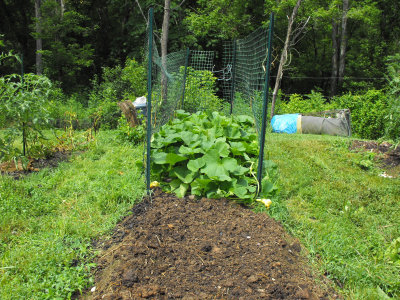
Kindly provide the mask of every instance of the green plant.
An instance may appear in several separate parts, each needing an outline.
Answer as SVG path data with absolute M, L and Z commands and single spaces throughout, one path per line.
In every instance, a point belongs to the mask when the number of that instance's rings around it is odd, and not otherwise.
M 136 144 L 140 143 L 144 141 L 146 136 L 146 128 L 144 124 L 143 123 L 138 125 L 134 127 L 131 127 L 124 116 L 121 116 L 118 120 L 117 135 L 121 140 L 129 142 Z
M 301 113 L 306 114 L 304 113 L 318 112 L 326 110 L 329 110 L 331 106 L 326 101 L 326 100 L 322 94 L 318 92 L 312 91 L 311 94 L 306 95 L 306 98 L 298 94 L 294 94 L 290 95 L 289 102 L 285 103 L 282 102 L 279 108 L 279 113 L 283 114 L 292 113 Z
M 39 141 L 44 140 L 44 136 L 41 133 L 41 129 L 45 128 L 49 122 L 49 115 L 46 108 L 48 96 L 52 86 L 51 82 L 47 77 L 30 74 L 26 74 L 22 77 L 15 74 L 0 78 L 0 109 L 3 113 L 2 123 L 0 127 L 7 127 L 12 129 L 14 133 L 18 133 L 22 138 L 23 149 L 19 154 L 20 156 L 31 155 L 30 151 L 33 145 Z M 17 134 L 12 137 L 8 134 L 8 138 L 1 142 L 2 145 L 8 144 L 10 146 L 2 148 L 3 157 L 7 156 L 6 149 L 14 149 L 14 156 L 16 148 L 12 146 L 17 138 Z
M 388 85 L 388 95 L 389 113 L 385 117 L 385 121 L 386 125 L 385 132 L 386 136 L 392 139 L 400 141 L 400 54 L 395 54 L 397 55 L 388 57 L 387 75 Z
M 105 67 L 102 72 L 101 81 L 96 77 L 92 82 L 93 88 L 89 95 L 89 107 L 91 112 L 98 112 L 101 116 L 101 126 L 104 128 L 116 128 L 118 124 L 118 119 L 122 115 L 117 103 L 127 98 L 132 99 L 138 96 L 144 95 L 146 90 L 145 68 L 139 64 L 133 59 L 128 58 L 124 68 L 118 65 L 113 68 Z
M 190 112 L 195 112 L 200 110 L 209 112 L 218 111 L 222 108 L 222 103 L 220 99 L 215 95 L 216 89 L 216 78 L 211 71 L 203 70 L 196 70 L 188 66 L 187 71 L 185 89 L 185 96 L 183 104 L 183 110 Z M 180 77 L 184 76 L 183 75 L 184 67 L 181 67 L 180 73 Z M 176 81 L 179 83 L 182 81 L 178 80 Z
M 333 103 L 334 108 L 346 108 L 350 109 L 351 113 L 352 129 L 355 134 L 362 138 L 371 139 L 376 139 L 385 135 L 385 118 L 388 113 L 388 99 L 382 90 L 370 90 L 363 94 L 353 95 L 351 93 L 338 97 L 334 98 Z
M 258 187 L 256 176 L 257 162 L 259 147 L 254 128 L 254 120 L 248 116 L 239 116 L 225 117 L 216 112 L 209 114 L 201 112 L 191 115 L 183 111 L 176 111 L 176 118 L 162 128 L 154 136 L 152 142 L 152 173 L 159 179 L 166 181 L 162 186 L 168 191 L 174 192 L 181 198 L 187 193 L 199 196 L 206 196 L 212 198 L 231 198 L 243 203 L 249 204 L 253 203 Z M 274 193 L 276 189 L 267 174 L 263 181 L 263 196 Z M 264 164 L 266 168 L 274 168 L 273 162 Z

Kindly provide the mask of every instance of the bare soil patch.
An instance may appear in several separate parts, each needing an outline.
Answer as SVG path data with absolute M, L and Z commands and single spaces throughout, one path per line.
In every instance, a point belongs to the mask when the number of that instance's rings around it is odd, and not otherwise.
M 392 144 L 385 142 L 381 143 L 374 141 L 366 141 L 354 140 L 350 147 L 353 150 L 359 150 L 370 151 L 379 154 L 378 159 L 383 163 L 384 167 L 387 167 L 391 168 L 396 167 L 400 165 L 400 147 L 394 148 Z
M 17 180 L 23 175 L 27 175 L 33 172 L 37 172 L 41 169 L 46 168 L 53 168 L 57 167 L 60 162 L 68 160 L 71 154 L 71 151 L 57 151 L 52 153 L 48 156 L 46 158 L 30 159 L 25 169 L 24 169 L 20 160 L 16 166 L 14 162 L 5 162 L 0 165 L 0 170 L 1 174 L 6 174 L 12 177 Z
M 95 272 L 95 287 L 84 296 L 85 299 L 173 299 L 334 299 L 338 297 L 324 278 L 317 278 L 310 269 L 301 251 L 302 247 L 299 242 L 288 235 L 280 224 L 264 213 L 258 213 L 226 200 L 179 198 L 156 189 L 151 200 L 147 199 L 132 208 L 133 213 L 125 218 L 116 228 L 112 238 L 97 245 L 102 251 L 96 262 L 98 266 Z

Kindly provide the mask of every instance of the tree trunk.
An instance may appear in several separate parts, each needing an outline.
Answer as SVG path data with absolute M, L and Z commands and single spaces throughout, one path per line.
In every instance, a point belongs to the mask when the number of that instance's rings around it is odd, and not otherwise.
M 340 88 L 342 88 L 343 80 L 345 69 L 345 60 L 347 44 L 347 22 L 348 18 L 347 14 L 349 9 L 349 0 L 343 0 L 343 12 L 342 16 L 341 33 L 340 55 L 339 60 L 339 61 L 338 84 Z
M 64 15 L 65 9 L 65 5 L 64 0 L 59 0 L 60 8 L 60 16 L 62 20 Z
M 170 16 L 170 10 L 171 0 L 165 0 L 164 13 L 163 23 L 162 25 L 161 48 L 161 55 L 162 67 L 163 69 L 161 73 L 162 96 L 162 99 L 165 100 L 167 99 L 168 85 L 168 80 L 166 75 L 167 69 L 167 59 L 168 47 L 167 49 L 168 43 L 169 28 Z
M 274 116 L 275 104 L 279 89 L 283 74 L 283 69 L 286 62 L 287 62 L 288 54 L 290 39 L 292 33 L 292 29 L 295 17 L 296 17 L 298 10 L 301 4 L 302 0 L 297 0 L 297 2 L 293 10 L 290 18 L 289 19 L 287 32 L 283 50 L 282 51 L 276 79 L 273 95 L 271 107 L 271 118 Z
M 42 48 L 41 27 L 41 10 L 40 12 L 41 6 L 41 0 L 35 0 L 35 8 L 36 28 L 36 32 L 37 36 L 36 41 L 36 73 L 37 75 L 41 75 L 43 71 L 42 56 L 42 52 L 41 54 Z
M 336 95 L 337 91 L 337 85 L 338 79 L 337 81 L 338 73 L 338 60 L 339 46 L 337 38 L 338 38 L 338 25 L 335 19 L 333 19 L 332 22 L 332 48 L 333 52 L 332 57 L 332 63 L 330 89 L 330 97 L 332 97 Z

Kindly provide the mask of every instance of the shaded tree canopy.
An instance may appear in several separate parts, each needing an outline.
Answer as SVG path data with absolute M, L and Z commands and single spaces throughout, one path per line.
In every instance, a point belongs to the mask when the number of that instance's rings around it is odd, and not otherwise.
M 11 50 L 24 56 L 25 71 L 33 73 L 36 69 L 36 40 L 41 37 L 42 45 L 43 73 L 53 80 L 59 82 L 66 92 L 76 92 L 88 87 L 93 76 L 101 73 L 102 67 L 120 65 L 129 57 L 143 62 L 145 47 L 147 10 L 153 6 L 155 10 L 156 33 L 160 38 L 164 14 L 164 1 L 146 0 L 127 1 L 123 0 L 41 0 L 41 30 L 37 31 L 37 19 L 35 15 L 35 1 L 0 0 L 0 32 L 3 36 L 2 52 Z M 304 0 L 297 14 L 293 27 L 310 18 L 308 23 L 300 38 L 288 51 L 288 64 L 283 75 L 281 87 L 284 93 L 308 93 L 312 90 L 319 90 L 328 95 L 371 88 L 382 88 L 385 84 L 384 76 L 386 58 L 399 52 L 400 42 L 400 20 L 397 15 L 400 5 L 397 1 L 347 0 L 322 0 L 314 1 Z M 277 61 L 283 48 L 287 29 L 287 22 L 296 1 L 251 0 L 172 0 L 169 20 L 168 53 L 187 47 L 220 51 L 224 40 L 243 37 L 258 27 L 266 24 L 271 10 L 276 12 L 274 55 Z M 2 75 L 17 70 L 15 65 L 4 63 L 0 67 Z M 274 76 L 278 69 L 278 63 L 274 63 L 272 72 Z M 156 40 L 159 48 L 161 40 Z

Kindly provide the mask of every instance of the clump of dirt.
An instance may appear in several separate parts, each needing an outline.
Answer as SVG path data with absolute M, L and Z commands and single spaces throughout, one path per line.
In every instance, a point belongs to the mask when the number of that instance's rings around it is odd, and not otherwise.
M 400 165 L 400 147 L 394 148 L 393 145 L 387 142 L 380 143 L 375 141 L 366 141 L 354 140 L 349 148 L 352 150 L 359 150 L 361 149 L 365 151 L 370 151 L 376 153 L 380 155 L 379 159 L 381 160 L 385 167 L 396 167 Z
M 102 252 L 97 259 L 98 266 L 95 275 L 95 287 L 83 298 L 100 299 L 229 299 L 334 299 L 339 297 L 328 287 L 326 279 L 320 277 L 318 282 L 306 263 L 306 259 L 302 256 L 300 243 L 286 234 L 282 226 L 266 214 L 254 212 L 230 201 L 224 200 L 179 198 L 156 189 L 151 200 L 147 199 L 132 208 L 133 214 L 125 218 L 117 227 L 111 239 L 101 243 Z
M 68 160 L 71 154 L 71 151 L 57 151 L 52 153 L 48 156 L 46 158 L 30 159 L 26 167 L 24 168 L 19 160 L 16 166 L 14 162 L 5 162 L 0 165 L 0 170 L 1 174 L 6 174 L 12 177 L 17 181 L 21 176 L 31 174 L 29 173 L 37 172 L 41 169 L 46 168 L 53 168 L 57 167 L 60 162 Z

